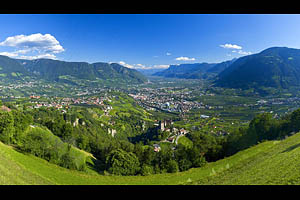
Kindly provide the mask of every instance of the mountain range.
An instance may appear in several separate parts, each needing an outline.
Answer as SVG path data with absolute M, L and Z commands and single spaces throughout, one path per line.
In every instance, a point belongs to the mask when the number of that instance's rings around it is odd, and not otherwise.
M 99 62 L 90 64 L 86 62 L 70 62 L 48 59 L 40 59 L 32 60 L 16 59 L 10 58 L 6 56 L 0 56 L 0 76 L 2 81 L 24 80 L 35 79 L 43 79 L 49 81 L 66 81 L 70 83 L 75 79 L 92 81 L 103 80 L 109 81 L 112 80 L 119 80 L 123 82 L 130 83 L 143 83 L 147 81 L 147 78 L 142 74 L 136 70 L 128 68 L 116 63 L 109 63 Z
M 172 78 L 199 79 L 207 79 L 213 82 L 215 86 L 230 88 L 248 89 L 252 88 L 269 87 L 279 89 L 287 89 L 294 86 L 300 86 L 300 49 L 289 48 L 285 47 L 271 47 L 258 53 L 219 63 L 199 63 L 175 65 L 171 65 L 168 69 L 157 71 L 151 75 Z M 6 56 L 0 56 L 0 82 L 28 81 L 38 79 L 75 84 L 81 81 L 86 81 L 90 83 L 98 83 L 105 81 L 108 83 L 126 84 L 130 83 L 135 84 L 143 83 L 147 82 L 146 75 L 149 76 L 153 70 L 147 71 L 131 69 L 123 66 L 117 63 L 111 63 L 99 62 L 90 64 L 86 62 L 69 62 L 56 60 L 46 59 L 27 60 L 10 58 Z
M 171 65 L 168 69 L 152 74 L 156 76 L 191 79 L 207 79 L 212 80 L 213 84 L 220 87 L 245 89 L 265 87 L 280 89 L 288 89 L 294 86 L 300 86 L 300 49 L 289 48 L 285 47 L 272 47 L 262 51 L 259 53 L 241 57 L 237 59 L 236 58 L 231 60 L 219 63 L 197 63 L 191 64 Z

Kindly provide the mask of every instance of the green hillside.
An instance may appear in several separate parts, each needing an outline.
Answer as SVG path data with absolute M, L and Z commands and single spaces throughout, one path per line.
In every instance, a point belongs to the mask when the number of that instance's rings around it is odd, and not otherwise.
M 107 185 L 120 184 L 135 184 L 139 185 L 146 184 L 154 185 L 177 184 L 300 184 L 300 155 L 300 132 L 284 140 L 264 142 L 248 149 L 242 151 L 230 157 L 214 162 L 208 164 L 204 167 L 191 169 L 184 172 L 168 174 L 161 174 L 146 176 L 106 176 L 97 174 L 90 168 L 87 173 L 63 168 L 36 157 L 29 155 L 25 155 L 16 151 L 11 147 L 0 142 L 0 184 L 73 184 L 77 185 L 82 184 L 103 184 Z
M 1 56 L 0 54 L 0 82 L 1 84 L 5 82 L 12 82 L 28 80 L 30 73 L 26 71 L 26 69 L 19 64 L 15 59 L 10 58 L 6 56 Z M 35 76 L 33 75 L 30 80 L 34 80 Z

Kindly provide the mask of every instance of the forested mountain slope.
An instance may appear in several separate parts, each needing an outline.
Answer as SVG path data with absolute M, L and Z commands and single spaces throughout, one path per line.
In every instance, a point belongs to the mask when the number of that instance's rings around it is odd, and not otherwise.
M 95 81 L 103 80 L 108 81 L 123 83 L 143 83 L 147 81 L 147 78 L 142 74 L 136 70 L 125 67 L 116 63 L 109 63 L 99 62 L 91 64 L 84 62 L 68 62 L 56 60 L 46 59 L 27 60 L 19 59 L 15 59 L 5 56 L 0 56 L 0 73 L 1 81 L 12 82 L 16 80 L 24 80 L 29 81 L 37 79 L 41 79 L 49 81 L 59 81 L 76 84 L 78 80 Z
M 231 65 L 219 74 L 215 82 L 216 86 L 235 88 L 247 89 L 252 88 L 267 87 L 271 87 L 279 89 L 286 89 L 291 87 L 300 85 L 300 50 L 291 48 L 281 47 L 273 47 L 260 52 L 260 53 L 242 57 L 237 60 Z

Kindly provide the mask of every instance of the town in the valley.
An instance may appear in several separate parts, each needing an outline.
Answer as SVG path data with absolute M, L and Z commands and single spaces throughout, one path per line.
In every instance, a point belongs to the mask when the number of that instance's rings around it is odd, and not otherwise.
M 81 88 L 75 87 L 69 89 L 69 96 L 49 95 L 45 94 L 41 95 L 37 92 L 26 95 L 17 95 L 11 94 L 0 96 L 2 102 L 9 101 L 23 102 L 27 109 L 54 108 L 64 113 L 68 113 L 68 110 L 73 106 L 95 106 L 99 108 L 103 111 L 103 116 L 109 116 L 114 107 L 110 102 L 114 101 L 117 95 L 113 92 L 120 92 L 125 94 L 132 98 L 136 104 L 149 112 L 154 112 L 171 113 L 175 114 L 183 121 L 192 126 L 187 127 L 176 121 L 166 118 L 161 120 L 157 120 L 153 125 L 161 132 L 166 132 L 167 137 L 154 144 L 154 151 L 160 151 L 160 143 L 170 143 L 177 144 L 179 139 L 189 133 L 189 130 L 206 130 L 215 134 L 220 135 L 230 134 L 230 131 L 226 130 L 225 125 L 222 123 L 227 121 L 230 126 L 235 126 L 237 122 L 228 117 L 224 112 L 234 113 L 239 110 L 265 112 L 273 113 L 274 117 L 278 117 L 282 108 L 286 108 L 285 112 L 292 110 L 300 105 L 300 98 L 294 96 L 287 98 L 274 97 L 264 98 L 258 98 L 251 101 L 243 102 L 239 102 L 230 105 L 226 104 L 218 103 L 219 94 L 213 93 L 212 91 L 204 90 L 199 86 L 182 88 L 176 85 L 172 86 L 151 87 L 146 84 L 142 87 L 130 87 L 125 89 L 99 88 L 90 87 Z M 29 88 L 53 88 L 53 85 L 39 85 L 35 82 L 31 82 L 23 85 L 13 84 L 1 87 L 0 92 L 7 89 L 14 90 Z M 114 137 L 117 132 L 114 128 L 108 128 L 107 132 Z M 209 102 L 205 99 L 213 99 Z M 203 97 L 203 99 L 196 98 L 194 97 Z

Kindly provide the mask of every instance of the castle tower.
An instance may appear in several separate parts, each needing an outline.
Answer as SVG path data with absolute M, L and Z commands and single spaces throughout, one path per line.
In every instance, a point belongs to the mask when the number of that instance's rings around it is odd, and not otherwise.
M 164 121 L 160 121 L 160 127 L 161 131 L 164 131 L 165 129 L 165 121 L 163 120 Z

